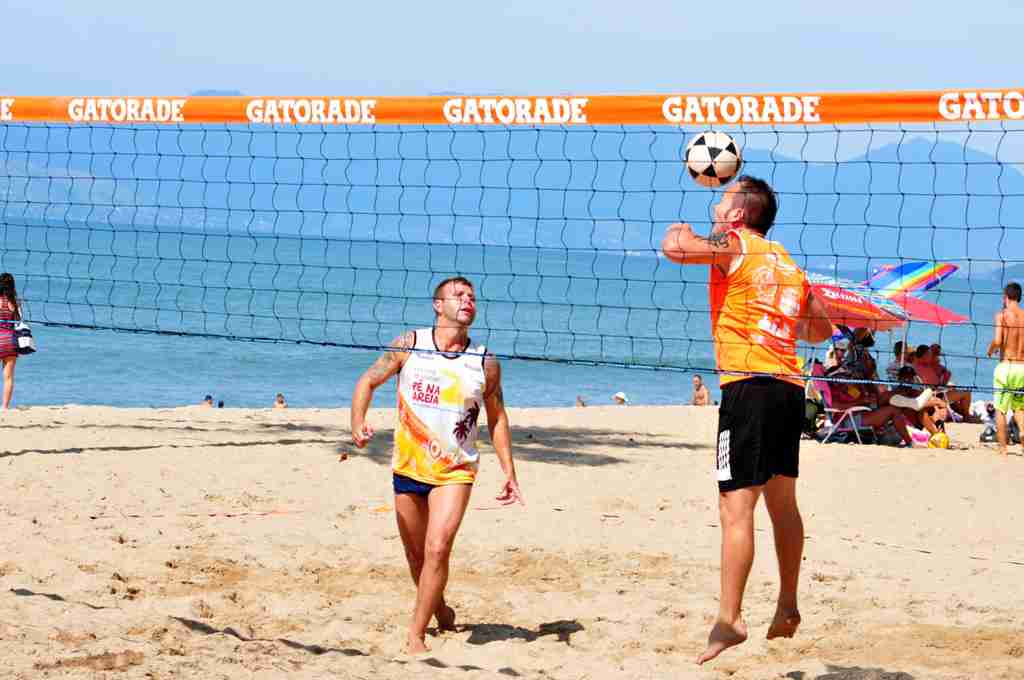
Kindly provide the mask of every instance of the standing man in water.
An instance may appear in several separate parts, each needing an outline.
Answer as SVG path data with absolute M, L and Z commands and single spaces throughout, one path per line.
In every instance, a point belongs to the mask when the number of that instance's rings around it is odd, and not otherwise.
M 1024 310 L 1020 306 L 1022 288 L 1017 282 L 1011 282 L 1004 288 L 1003 309 L 994 316 L 994 337 L 988 348 L 987 357 L 998 353 L 1000 360 L 994 371 L 993 383 L 996 412 L 997 438 L 1000 455 L 1006 455 L 1008 442 L 1006 413 L 1011 410 L 1020 431 L 1024 434 Z
M 688 223 L 670 225 L 661 244 L 665 257 L 680 264 L 710 265 L 710 302 L 712 329 L 722 390 L 717 441 L 717 473 L 722 534 L 720 608 L 704 652 L 696 660 L 700 665 L 747 639 L 748 631 L 741 617 L 742 599 L 754 556 L 754 510 L 762 492 L 772 521 L 780 575 L 780 588 L 775 615 L 766 637 L 793 637 L 800 622 L 797 594 L 804 530 L 796 499 L 800 439 L 804 413 L 803 381 L 796 353 L 797 338 L 815 343 L 830 339 L 833 329 L 823 305 L 811 294 L 807 279 L 781 244 L 765 238 L 778 212 L 774 191 L 764 180 L 741 175 L 713 209 L 713 229 L 707 238 L 696 235 Z
M 482 405 L 485 409 L 493 445 L 506 479 L 497 498 L 502 504 L 523 503 L 512 456 L 510 427 L 504 404 L 499 362 L 481 346 L 473 347 L 468 331 L 476 316 L 476 299 L 473 284 L 462 276 L 444 280 L 434 290 L 433 307 L 436 315 L 433 327 L 408 332 L 393 341 L 390 348 L 359 378 L 352 397 L 351 428 L 354 444 L 362 449 L 375 433 L 365 419 L 375 389 L 398 373 L 398 412 L 392 465 L 396 516 L 412 578 L 417 587 L 416 604 L 407 639 L 409 653 L 428 652 L 424 637 L 430 618 L 436 617 L 439 630 L 453 630 L 456 612 L 443 601 L 449 573 L 449 561 L 454 541 L 467 507 L 478 467 L 477 421 Z

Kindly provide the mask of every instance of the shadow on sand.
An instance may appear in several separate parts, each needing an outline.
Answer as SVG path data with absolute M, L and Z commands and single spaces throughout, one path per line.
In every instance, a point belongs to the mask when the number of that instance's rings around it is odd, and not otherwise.
M 790 680 L 914 680 L 913 676 L 905 672 L 897 671 L 887 671 L 880 668 L 857 667 L 848 667 L 826 664 L 827 672 L 812 678 L 802 671 L 794 671 L 783 676 Z

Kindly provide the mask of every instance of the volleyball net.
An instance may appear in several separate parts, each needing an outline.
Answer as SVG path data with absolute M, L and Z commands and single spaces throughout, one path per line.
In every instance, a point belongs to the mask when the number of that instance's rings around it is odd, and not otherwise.
M 705 267 L 681 267 L 658 256 L 666 226 L 683 220 L 706 234 L 717 193 L 693 183 L 683 163 L 685 145 L 695 133 L 710 129 L 729 133 L 743 151 L 743 173 L 765 178 L 776 189 L 781 207 L 771 238 L 782 242 L 800 266 L 830 281 L 858 283 L 904 262 L 952 263 L 960 269 L 926 298 L 969 319 L 953 326 L 910 315 L 893 339 L 940 344 L 964 383 L 978 383 L 1003 285 L 1024 272 L 1017 248 L 1024 209 L 1024 97 L 1016 90 L 852 94 L 357 98 L 156 97 L 0 98 L 0 268 L 15 273 L 30 321 L 43 325 L 367 348 L 383 347 L 402 330 L 432 323 L 432 288 L 443 278 L 461 274 L 475 282 L 480 309 L 473 333 L 501 357 L 687 370 L 714 368 Z

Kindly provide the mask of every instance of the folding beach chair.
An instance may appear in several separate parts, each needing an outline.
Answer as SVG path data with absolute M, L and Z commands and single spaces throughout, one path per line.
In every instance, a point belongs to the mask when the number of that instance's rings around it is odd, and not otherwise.
M 831 388 L 832 383 L 822 379 L 814 379 L 813 382 L 817 390 L 821 393 L 825 406 L 825 420 L 824 427 L 826 431 L 821 443 L 826 443 L 835 435 L 852 433 L 859 444 L 864 444 L 861 434 L 861 430 L 870 430 L 873 437 L 874 433 L 873 428 L 861 425 L 859 416 L 863 413 L 869 412 L 873 409 L 866 406 L 837 407 L 833 405 Z M 823 378 L 823 368 L 816 364 L 812 374 L 817 378 Z

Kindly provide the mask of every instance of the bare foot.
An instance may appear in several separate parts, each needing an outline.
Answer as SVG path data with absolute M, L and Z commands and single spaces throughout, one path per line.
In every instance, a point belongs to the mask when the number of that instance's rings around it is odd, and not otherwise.
M 699 665 L 713 659 L 726 649 L 740 644 L 746 640 L 748 634 L 746 625 L 741 619 L 734 624 L 730 624 L 720 621 L 716 622 L 709 635 L 708 646 L 696 661 Z
M 771 624 L 767 633 L 766 638 L 770 640 L 780 637 L 788 638 L 792 638 L 797 630 L 801 622 L 801 616 L 797 610 L 788 610 L 778 609 Z
M 406 652 L 409 654 L 417 654 L 429 652 L 430 648 L 425 643 L 424 637 L 411 634 L 408 634 Z
M 435 614 L 438 626 L 438 632 L 449 631 L 455 631 L 455 619 L 456 617 L 454 609 L 448 605 L 442 604 L 442 605 Z

